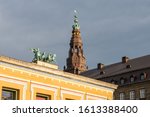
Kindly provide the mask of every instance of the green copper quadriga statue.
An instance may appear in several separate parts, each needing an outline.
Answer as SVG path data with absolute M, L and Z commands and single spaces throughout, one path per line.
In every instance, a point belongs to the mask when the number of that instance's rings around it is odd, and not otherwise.
M 40 48 L 34 48 L 36 49 L 31 48 L 31 50 L 34 54 L 34 59 L 31 61 L 35 62 L 40 60 L 41 58 L 41 53 L 39 49 Z
M 55 63 L 56 61 L 56 54 L 52 54 L 50 53 L 46 55 L 46 52 L 42 52 L 38 49 L 40 48 L 31 48 L 30 50 L 34 53 L 34 57 L 32 61 L 33 62 L 41 61 L 49 63 Z

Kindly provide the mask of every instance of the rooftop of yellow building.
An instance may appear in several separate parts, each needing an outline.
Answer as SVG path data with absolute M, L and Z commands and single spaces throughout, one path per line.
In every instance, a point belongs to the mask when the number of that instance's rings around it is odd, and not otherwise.
M 64 70 L 59 70 L 57 65 L 41 62 L 40 61 L 36 63 L 28 62 L 20 60 L 19 60 L 12 58 L 4 56 L 0 56 L 0 66 L 3 62 L 4 63 L 20 67 L 22 68 L 29 69 L 37 71 L 44 73 L 52 74 L 55 75 L 63 77 L 71 80 L 78 81 L 91 84 L 99 86 L 102 86 L 107 88 L 116 89 L 117 87 L 117 85 L 116 85 L 102 81 L 96 80 L 86 77 L 70 73 L 66 72 L 62 71 Z

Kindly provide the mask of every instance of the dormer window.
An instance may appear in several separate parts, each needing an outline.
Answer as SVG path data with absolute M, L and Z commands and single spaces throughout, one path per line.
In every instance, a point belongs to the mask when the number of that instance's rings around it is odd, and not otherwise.
M 146 78 L 146 73 L 141 73 L 140 75 L 140 79 L 143 80 Z
M 130 78 L 131 83 L 133 83 L 135 81 L 135 77 L 132 75 Z
M 112 79 L 111 82 L 112 84 L 116 84 L 116 81 Z
M 105 73 L 106 72 L 102 71 L 101 70 L 100 75 L 104 75 Z
M 127 65 L 126 68 L 131 68 L 131 65 Z
M 126 79 L 122 78 L 120 80 L 121 85 L 125 84 L 125 80 Z

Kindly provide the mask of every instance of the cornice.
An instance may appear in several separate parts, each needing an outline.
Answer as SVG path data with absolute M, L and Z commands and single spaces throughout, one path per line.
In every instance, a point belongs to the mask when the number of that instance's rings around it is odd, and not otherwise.
M 63 70 L 54 69 L 39 65 L 35 63 L 32 63 L 23 61 L 8 57 L 4 56 L 0 56 L 0 62 L 3 63 L 9 64 L 14 66 L 22 68 L 28 70 L 28 69 L 33 70 L 37 72 L 41 72 L 43 73 L 55 75 L 61 77 L 67 78 L 71 80 L 77 81 L 90 84 L 93 85 L 94 85 L 98 86 L 112 89 L 116 89 L 117 87 L 118 86 L 110 83 L 109 83 L 101 81 L 99 81 L 86 77 L 70 73 L 62 71 Z

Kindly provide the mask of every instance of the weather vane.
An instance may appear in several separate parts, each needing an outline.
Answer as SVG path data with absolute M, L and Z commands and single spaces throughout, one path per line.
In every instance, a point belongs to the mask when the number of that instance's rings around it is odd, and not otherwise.
M 74 13 L 77 14 L 77 12 L 78 11 L 74 10 Z
M 78 23 L 78 19 L 77 14 L 78 13 L 77 10 L 74 10 L 75 15 L 74 16 L 74 23 L 73 28 L 76 29 L 80 29 L 80 27 Z

